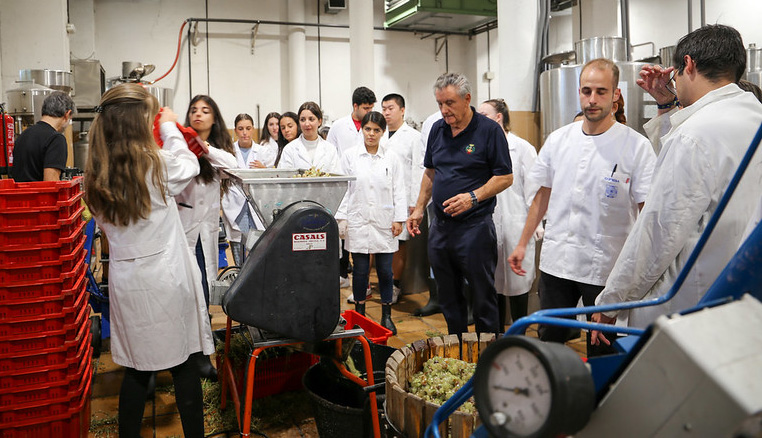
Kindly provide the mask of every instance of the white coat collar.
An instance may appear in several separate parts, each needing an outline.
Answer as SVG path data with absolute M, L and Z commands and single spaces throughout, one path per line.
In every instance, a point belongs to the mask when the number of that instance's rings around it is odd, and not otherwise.
M 712 103 L 732 97 L 743 92 L 734 82 L 707 93 L 690 106 L 681 109 L 670 115 L 670 123 L 673 129 L 680 125 L 699 110 Z

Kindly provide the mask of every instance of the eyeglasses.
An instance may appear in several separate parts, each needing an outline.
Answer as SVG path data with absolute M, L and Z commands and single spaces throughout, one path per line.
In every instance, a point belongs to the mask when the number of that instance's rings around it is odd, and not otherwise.
M 677 70 L 673 70 L 670 74 L 669 80 L 667 81 L 666 86 L 667 91 L 674 95 L 676 97 L 677 97 L 676 90 L 675 75 L 676 77 Z

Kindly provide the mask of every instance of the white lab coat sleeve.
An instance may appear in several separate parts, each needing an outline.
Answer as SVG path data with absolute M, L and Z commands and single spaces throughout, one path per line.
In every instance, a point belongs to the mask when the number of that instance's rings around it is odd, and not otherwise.
M 634 226 L 626 241 L 603 290 L 595 301 L 599 305 L 641 300 L 667 269 L 687 243 L 691 235 L 707 210 L 711 201 L 711 195 L 715 190 L 716 176 L 709 157 L 691 141 L 680 136 L 664 146 L 670 148 L 665 152 L 675 155 L 664 160 L 663 164 L 670 163 L 670 167 L 662 167 L 654 179 L 652 189 Z
M 524 201 L 528 208 L 530 207 L 539 188 L 539 184 L 531 179 L 529 176 L 532 169 L 537 158 L 537 154 L 535 148 L 528 143 L 529 148 L 522 148 L 521 159 L 521 163 L 514 163 L 514 166 L 521 166 L 523 178 L 523 193 Z
M 335 146 L 325 141 L 322 143 L 326 145 L 327 159 L 327 169 L 323 170 L 333 174 L 340 174 L 342 171 L 342 166 L 339 154 Z
M 189 149 L 185 140 L 174 122 L 163 122 L 160 127 L 160 132 L 164 145 L 160 152 L 164 160 L 166 168 L 166 176 L 168 195 L 173 196 L 177 195 L 182 192 L 195 176 L 199 175 L 200 169 L 197 157 Z
M 532 167 L 529 172 L 529 180 L 533 182 L 539 186 L 551 188 L 554 174 L 552 159 L 552 155 L 555 149 L 554 144 L 551 139 L 551 136 L 540 151 Z
M 336 220 L 348 219 L 348 206 L 350 194 L 354 182 L 350 181 L 346 192 L 338 209 L 335 215 Z M 341 172 L 345 175 L 354 175 L 354 172 L 352 168 L 351 158 L 349 153 L 344 153 L 341 159 Z
M 637 203 L 645 202 L 651 186 L 656 160 L 656 156 L 651 147 L 644 143 L 643 147 L 637 148 L 635 159 L 636 171 L 632 172 L 631 191 L 634 202 Z
M 404 173 L 402 167 L 402 161 L 397 154 L 392 153 L 388 155 L 391 160 L 393 175 L 393 181 L 392 179 L 393 188 L 392 193 L 394 205 L 394 222 L 405 222 L 408 216 L 407 211 L 407 187 L 404 178 Z
M 425 169 L 423 164 L 424 154 L 424 147 L 423 138 L 421 135 L 418 141 L 414 142 L 412 146 L 411 177 L 409 190 L 411 195 L 408 206 L 414 208 L 417 202 L 417 199 L 420 192 L 421 183 L 423 175 Z
M 661 138 L 665 136 L 669 132 L 672 127 L 670 117 L 678 111 L 678 108 L 674 108 L 668 112 L 653 118 L 643 125 L 646 134 L 651 143 L 653 149 L 656 154 L 659 154 L 661 147 Z
M 234 169 L 238 167 L 238 163 L 235 155 L 217 148 L 213 147 L 209 147 L 209 152 L 205 156 L 213 167 L 220 170 L 229 169 Z
M 295 168 L 295 158 L 298 152 L 296 146 L 292 142 L 285 146 L 282 152 L 280 160 L 276 168 L 286 169 L 290 169 Z
M 337 120 L 333 124 L 329 130 L 325 140 L 335 148 L 339 153 L 339 143 L 338 132 L 341 127 Z

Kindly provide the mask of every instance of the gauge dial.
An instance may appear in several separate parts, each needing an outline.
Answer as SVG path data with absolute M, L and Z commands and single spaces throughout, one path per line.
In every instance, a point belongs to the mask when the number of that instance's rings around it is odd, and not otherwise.
M 554 437 L 562 433 L 570 434 L 578 431 L 587 421 L 594 407 L 595 396 L 592 378 L 586 366 L 576 353 L 562 344 L 544 343 L 536 339 L 523 336 L 507 336 L 490 345 L 481 355 L 474 377 L 474 394 L 476 405 L 485 427 L 493 437 Z

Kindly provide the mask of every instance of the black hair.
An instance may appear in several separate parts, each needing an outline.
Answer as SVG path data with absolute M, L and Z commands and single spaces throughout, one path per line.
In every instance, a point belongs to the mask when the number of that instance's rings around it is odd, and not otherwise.
M 715 82 L 721 79 L 737 82 L 743 74 L 746 68 L 746 53 L 741 35 L 736 29 L 725 25 L 705 25 L 681 38 L 678 42 L 673 57 L 673 65 L 680 75 L 685 67 L 685 56 L 689 55 L 695 63 L 697 71 L 709 81 Z
M 366 87 L 362 86 L 355 89 L 352 95 L 352 101 L 353 105 L 371 104 L 375 104 L 377 100 L 374 92 Z
M 369 111 L 363 118 L 361 122 L 361 127 L 364 127 L 367 123 L 371 122 L 377 124 L 384 132 L 387 126 L 386 121 L 384 117 L 380 112 L 374 111 Z
M 749 81 L 741 79 L 736 83 L 743 91 L 752 93 L 761 103 L 762 101 L 762 89 L 755 84 Z
M 283 131 L 279 129 L 279 136 L 277 140 L 278 146 L 278 150 L 274 166 L 277 167 L 282 154 L 283 149 L 289 142 L 283 135 Z M 299 125 L 298 115 L 291 111 L 285 111 L 280 117 L 279 122 L 284 118 L 292 119 L 295 123 L 297 128 L 297 138 L 301 133 L 301 129 Z
M 382 100 L 382 102 L 392 101 L 392 100 L 401 108 L 405 108 L 405 99 L 400 94 L 392 93 L 391 94 L 387 94 Z
M 302 111 L 308 110 L 314 114 L 318 119 L 323 120 L 323 115 L 322 111 L 320 107 L 316 102 L 309 101 L 302 104 L 299 108 L 297 113 L 300 118 Z
M 266 115 L 264 119 L 262 131 L 260 135 L 260 143 L 264 144 L 264 143 L 268 142 L 271 137 L 268 126 L 269 121 L 272 117 L 279 121 L 281 116 L 278 112 L 271 112 Z M 236 118 L 236 125 L 238 121 Z
M 193 105 L 199 101 L 203 101 L 212 109 L 213 115 L 213 124 L 208 139 L 209 144 L 214 147 L 235 155 L 232 138 L 227 128 L 218 106 L 214 100 L 208 95 L 197 95 L 190 101 L 186 115 L 185 127 L 190 126 L 190 112 Z M 211 164 L 205 156 L 198 158 L 200 166 L 199 178 L 206 183 L 212 182 L 217 171 Z M 225 194 L 231 184 L 229 179 L 226 178 L 221 180 L 221 188 Z

